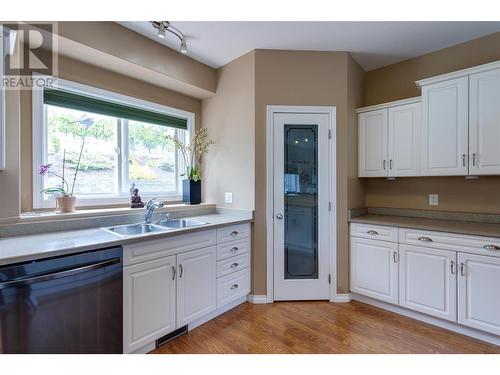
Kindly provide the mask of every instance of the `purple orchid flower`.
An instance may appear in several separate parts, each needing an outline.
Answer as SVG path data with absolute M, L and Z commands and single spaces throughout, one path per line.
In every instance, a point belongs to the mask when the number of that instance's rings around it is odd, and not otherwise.
M 53 164 L 47 164 L 43 165 L 40 165 L 39 170 L 39 174 L 42 176 L 46 175 L 49 171 L 49 170 L 52 165 Z

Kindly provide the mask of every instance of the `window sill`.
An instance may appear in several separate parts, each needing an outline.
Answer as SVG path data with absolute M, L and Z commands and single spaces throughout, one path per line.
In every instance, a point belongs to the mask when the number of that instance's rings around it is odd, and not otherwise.
M 108 208 L 86 209 L 78 209 L 74 212 L 70 213 L 61 213 L 53 211 L 28 212 L 22 213 L 19 217 L 18 222 L 26 223 L 31 222 L 35 222 L 55 220 L 68 219 L 89 218 L 94 217 L 113 216 L 118 215 L 122 216 L 129 215 L 135 215 L 144 212 L 144 208 L 136 208 L 122 207 L 120 208 Z M 213 207 L 214 213 L 216 205 L 208 203 L 203 203 L 196 205 L 189 205 L 176 203 L 174 204 L 168 204 L 163 207 L 156 210 L 158 212 L 187 211 L 192 210 L 194 211 L 201 208 L 205 209 Z

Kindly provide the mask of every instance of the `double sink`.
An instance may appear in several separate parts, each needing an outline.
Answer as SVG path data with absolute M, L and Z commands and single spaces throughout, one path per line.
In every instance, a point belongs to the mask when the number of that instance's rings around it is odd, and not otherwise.
M 177 229 L 190 228 L 205 225 L 209 223 L 191 219 L 176 219 L 174 220 L 170 220 L 160 221 L 152 223 L 141 223 L 117 226 L 114 227 L 102 228 L 103 229 L 114 234 L 122 237 L 125 236 L 132 236 L 151 233 L 156 233 L 169 231 Z

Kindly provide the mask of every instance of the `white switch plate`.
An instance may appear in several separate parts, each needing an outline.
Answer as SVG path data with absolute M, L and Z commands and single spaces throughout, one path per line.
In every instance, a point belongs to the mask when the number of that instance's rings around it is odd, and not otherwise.
M 429 194 L 429 205 L 437 206 L 439 203 L 439 199 L 438 194 Z
M 225 192 L 224 199 L 225 203 L 233 203 L 233 193 L 231 192 Z

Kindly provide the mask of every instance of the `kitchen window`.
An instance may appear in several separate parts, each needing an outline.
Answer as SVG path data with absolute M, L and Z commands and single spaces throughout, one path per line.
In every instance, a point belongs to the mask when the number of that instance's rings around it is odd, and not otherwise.
M 186 142 L 194 126 L 194 114 L 154 103 L 67 81 L 58 80 L 58 87 L 33 91 L 33 165 L 34 171 L 33 198 L 34 208 L 54 207 L 54 198 L 40 192 L 43 188 L 60 185 L 60 179 L 54 176 L 39 176 L 38 165 L 51 164 L 52 171 L 61 174 L 65 162 L 65 177 L 71 185 L 79 156 L 82 151 L 80 167 L 74 189 L 78 206 L 90 206 L 128 203 L 132 183 L 139 189 L 139 195 L 145 200 L 154 197 L 164 200 L 181 201 L 182 182 L 179 175 L 183 170 L 182 159 L 174 145 L 165 139 L 165 135 L 175 135 Z

